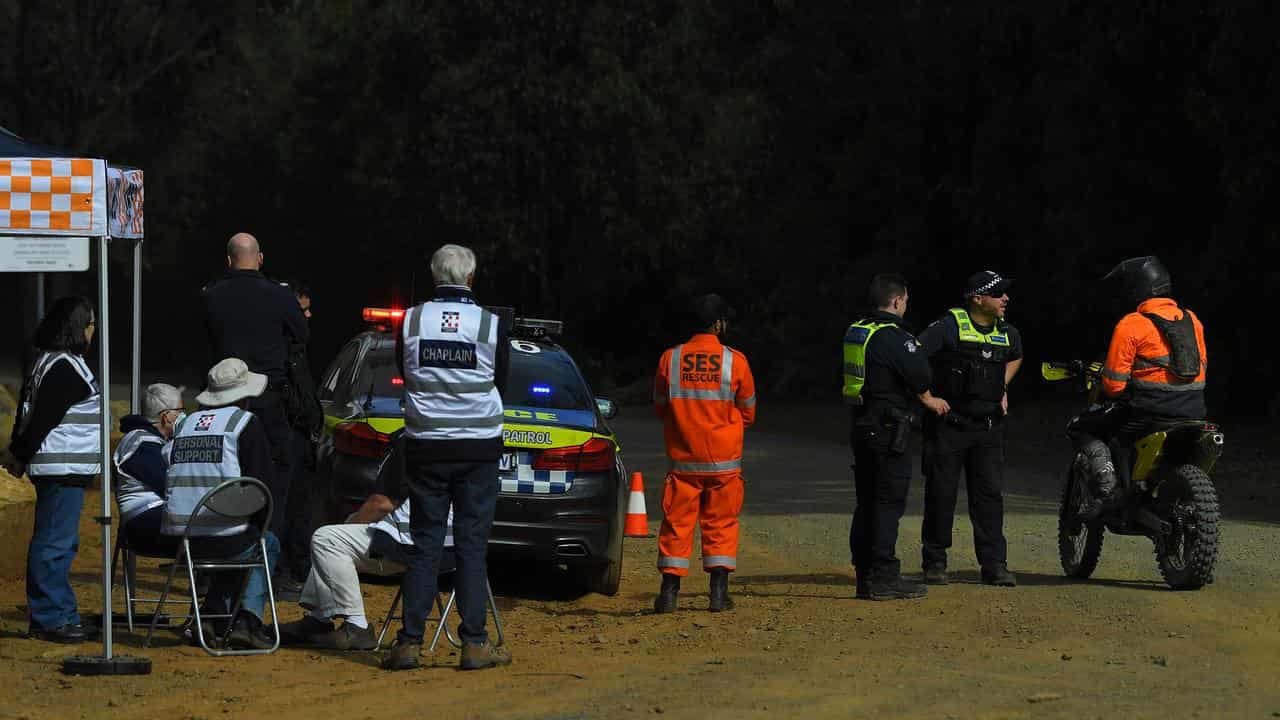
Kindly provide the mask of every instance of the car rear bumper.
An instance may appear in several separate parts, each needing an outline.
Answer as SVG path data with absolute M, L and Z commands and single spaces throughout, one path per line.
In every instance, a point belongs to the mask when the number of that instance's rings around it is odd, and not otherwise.
M 622 530 L 618 496 L 619 482 L 616 472 L 578 476 L 570 492 L 555 494 L 499 493 L 489 545 L 491 555 L 530 559 L 540 564 L 561 564 L 573 566 L 599 565 L 609 562 L 610 539 Z M 337 455 L 333 462 L 332 510 L 328 522 L 340 522 L 360 506 L 376 486 L 377 460 Z

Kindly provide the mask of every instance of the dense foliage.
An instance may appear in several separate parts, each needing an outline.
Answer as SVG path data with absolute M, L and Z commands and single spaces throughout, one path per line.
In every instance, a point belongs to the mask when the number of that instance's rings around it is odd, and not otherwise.
M 35 141 L 87 151 L 147 170 L 147 364 L 199 368 L 201 326 L 193 314 L 199 286 L 220 272 L 223 242 L 235 230 L 253 231 L 263 243 L 269 273 L 306 278 L 315 288 L 318 365 L 357 327 L 360 305 L 405 301 L 428 284 L 423 255 L 446 240 L 475 246 L 483 260 L 477 288 L 484 300 L 566 320 L 571 344 L 598 385 L 610 390 L 644 381 L 662 347 L 685 335 L 683 307 L 692 293 L 715 289 L 731 298 L 741 314 L 731 340 L 749 353 L 764 393 L 776 397 L 833 397 L 838 385 L 838 340 L 874 271 L 900 270 L 913 281 L 911 320 L 923 325 L 954 301 L 965 275 L 987 266 L 1019 279 L 1010 316 L 1022 329 L 1031 357 L 1097 355 L 1115 316 L 1094 280 L 1124 256 L 1157 252 L 1174 271 L 1178 297 L 1201 313 L 1209 330 L 1214 404 L 1242 412 L 1263 412 L 1280 373 L 1263 355 L 1262 309 L 1280 272 L 1260 258 L 1280 235 L 1276 180 L 1280 149 L 1280 58 L 1273 50 L 1278 11 L 1273 3 L 895 2 L 716 0 L 381 0 L 0 0 L 0 123 Z

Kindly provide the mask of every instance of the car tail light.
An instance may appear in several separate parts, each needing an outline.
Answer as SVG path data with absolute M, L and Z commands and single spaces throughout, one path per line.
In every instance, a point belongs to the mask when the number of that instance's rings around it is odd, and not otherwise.
M 346 422 L 336 426 L 334 430 L 334 448 L 339 452 L 360 457 L 377 458 L 382 458 L 390 447 L 390 436 L 378 431 L 366 423 L 352 422 Z
M 382 323 L 399 324 L 403 319 L 406 311 L 402 309 L 365 307 L 363 310 L 362 317 L 365 322 L 374 323 Z
M 563 470 L 581 472 L 602 472 L 611 470 L 614 465 L 615 445 L 611 442 L 601 438 L 592 438 L 582 445 L 576 446 L 543 450 L 535 455 L 531 465 L 534 470 Z

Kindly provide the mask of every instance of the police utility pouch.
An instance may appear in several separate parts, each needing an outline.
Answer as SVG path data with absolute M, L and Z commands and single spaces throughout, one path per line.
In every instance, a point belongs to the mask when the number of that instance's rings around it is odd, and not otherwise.
M 884 425 L 889 434 L 889 441 L 888 448 L 891 453 L 898 454 L 905 454 L 907 448 L 912 421 L 912 413 L 891 407 L 884 410 Z

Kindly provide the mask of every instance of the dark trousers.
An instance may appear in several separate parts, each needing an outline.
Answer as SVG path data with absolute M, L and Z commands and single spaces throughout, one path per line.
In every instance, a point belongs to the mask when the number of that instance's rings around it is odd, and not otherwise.
M 291 427 L 289 447 L 289 467 L 291 474 L 285 511 L 279 518 L 280 522 L 274 520 L 272 524 L 281 542 L 282 552 L 281 568 L 290 572 L 294 579 L 305 579 L 310 568 L 310 539 L 313 531 L 312 514 L 312 487 L 314 479 L 308 456 L 315 451 L 309 435 L 304 431 Z
M 63 484 L 55 478 L 33 479 L 37 495 L 33 531 L 28 550 L 26 585 L 26 594 L 31 626 L 36 629 L 54 630 L 64 625 L 80 623 L 76 598 L 70 582 L 70 569 L 79 547 L 79 525 L 85 490 L 81 487 Z
M 406 438 L 406 458 L 411 514 L 411 532 L 418 552 L 409 554 L 409 563 L 402 581 L 404 608 L 404 625 L 400 633 L 401 639 L 421 642 L 427 617 L 437 592 L 437 582 L 450 502 L 454 511 L 454 537 L 457 563 L 456 586 L 461 623 L 458 634 L 464 642 L 481 643 L 486 641 L 487 572 L 486 561 L 488 541 L 493 522 L 498 490 L 497 461 L 431 461 L 415 456 L 416 441 Z
M 164 505 L 147 510 L 127 521 L 120 530 L 127 542 L 129 549 L 135 554 L 146 557 L 172 559 L 176 557 L 177 551 L 181 544 L 181 537 L 176 535 L 165 535 L 161 533 L 164 510 Z
M 1147 423 L 1147 418 L 1135 412 L 1127 405 L 1119 403 L 1109 403 L 1104 405 L 1094 406 L 1072 419 L 1068 425 L 1068 435 L 1077 451 L 1092 441 L 1097 441 L 1107 446 L 1121 487 L 1128 487 L 1131 471 L 1132 454 L 1131 445 L 1137 433 Z M 1095 476 L 1092 490 L 1096 492 L 1099 488 Z
M 285 410 L 282 397 L 279 391 L 267 390 L 260 396 L 249 400 L 248 407 L 263 423 L 271 448 L 271 453 L 275 478 L 259 478 L 270 488 L 272 499 L 272 511 L 271 528 L 278 528 L 288 516 L 288 502 L 291 477 L 290 466 L 290 436 L 292 432 Z
M 905 510 L 912 468 L 910 448 L 901 454 L 889 451 L 886 433 L 881 428 L 855 428 L 853 442 L 856 501 L 850 532 L 851 557 L 859 579 L 891 579 L 900 575 L 900 562 L 895 553 L 899 523 Z
M 1003 424 L 999 421 L 990 427 L 959 427 L 946 421 L 932 420 L 926 435 L 923 458 L 925 475 L 924 512 L 922 531 L 924 567 L 947 567 L 947 550 L 951 547 L 954 515 L 962 473 L 965 480 L 976 555 L 980 565 L 985 568 L 1007 563 L 1007 544 L 1003 532 L 1003 472 L 1005 461 L 1005 441 Z

